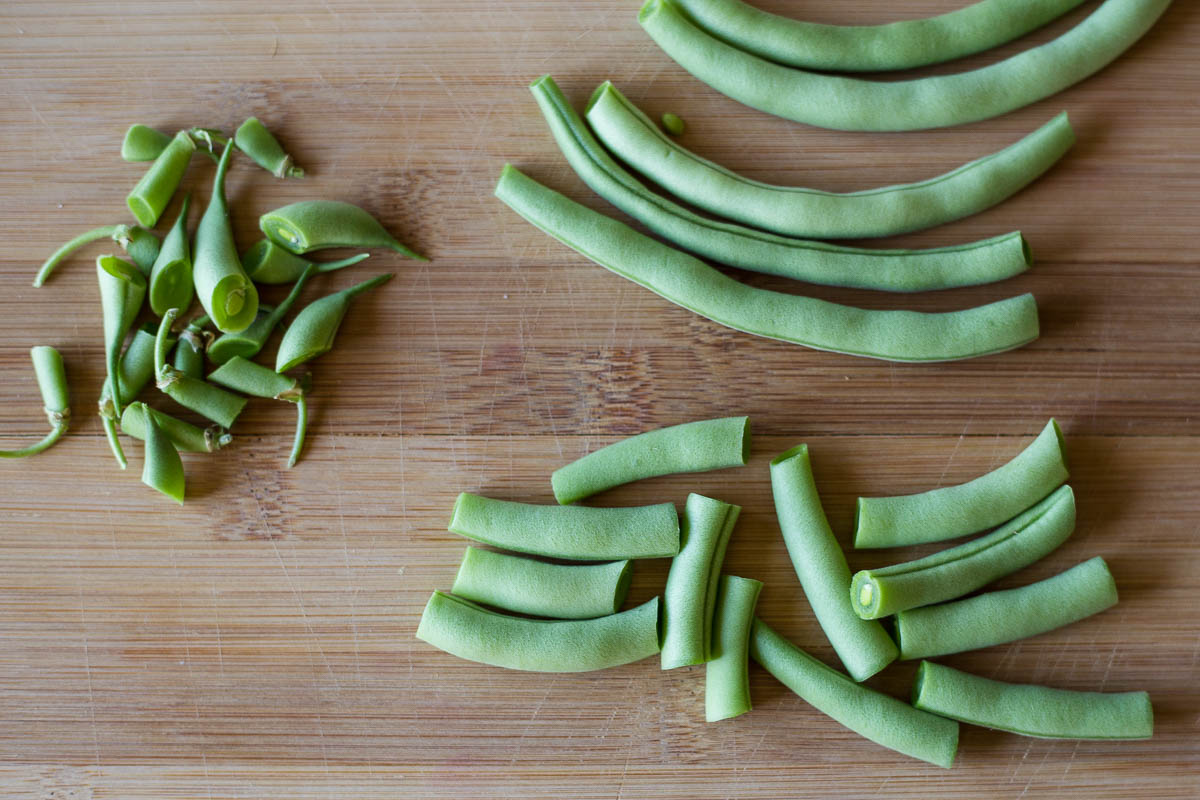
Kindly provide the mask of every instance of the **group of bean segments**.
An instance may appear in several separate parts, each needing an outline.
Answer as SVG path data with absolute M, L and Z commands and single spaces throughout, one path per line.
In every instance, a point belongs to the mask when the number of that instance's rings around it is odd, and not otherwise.
M 1116 585 L 1103 559 L 1096 557 L 1048 579 L 1014 589 L 965 596 L 1046 556 L 1072 533 L 1076 515 L 1061 433 L 1054 420 L 1012 461 L 970 482 L 912 495 L 858 499 L 855 548 L 898 547 L 991 532 L 924 558 L 852 574 L 817 494 L 806 444 L 784 451 L 769 464 L 777 518 L 791 561 L 814 614 L 848 675 L 806 654 L 754 615 L 762 582 L 721 572 L 740 507 L 698 494 L 689 495 L 681 518 L 672 503 L 635 507 L 592 507 L 573 504 L 608 488 L 648 477 L 745 465 L 750 451 L 749 419 L 734 417 L 693 422 L 644 433 L 599 449 L 553 472 L 551 486 L 558 505 L 533 505 L 462 493 L 455 504 L 449 530 L 496 548 L 554 559 L 602 563 L 565 565 L 468 546 L 450 593 L 435 592 L 424 609 L 416 637 L 461 658 L 514 669 L 559 672 L 597 670 L 660 654 L 663 670 L 704 663 L 706 720 L 712 722 L 751 711 L 747 659 L 753 659 L 814 707 L 873 742 L 943 767 L 951 767 L 957 748 L 959 721 L 1041 738 L 1139 739 L 1152 734 L 1153 712 L 1146 692 L 1099 693 L 999 682 L 922 660 L 909 704 L 861 684 L 896 659 L 924 659 L 1000 644 L 1054 630 L 1116 604 Z M 622 612 L 633 559 L 672 557 L 662 596 Z M 880 622 L 892 616 L 892 635 Z
M 977 213 L 1005 200 L 1047 170 L 1075 141 L 1065 111 L 1013 145 L 932 179 L 844 194 L 752 181 L 681 147 L 608 81 L 595 90 L 586 108 L 586 125 L 548 75 L 533 82 L 531 89 L 565 159 L 589 187 L 657 235 L 686 250 L 730 266 L 822 284 L 907 292 L 981 284 L 1014 276 L 1032 265 L 1030 249 L 1019 231 L 963 245 L 923 250 L 883 250 L 836 246 L 811 239 L 880 237 L 923 229 Z M 868 27 L 817 25 L 766 14 L 738 0 L 648 0 L 638 16 L 643 27 L 668 55 L 699 79 L 748 106 L 808 124 L 843 130 L 900 131 L 960 124 L 1002 114 L 1054 94 L 1102 68 L 1137 40 L 1164 11 L 1170 0 L 1107 0 L 1086 20 L 1056 40 L 978 70 L 900 81 L 872 81 L 805 70 L 857 71 L 900 69 L 945 61 L 1000 45 L 1061 15 L 1082 0 L 986 0 L 941 17 Z M 573 201 L 506 164 L 495 190 L 496 196 L 537 227 L 605 267 L 704 317 L 738 330 L 819 349 L 895 361 L 928 362 L 971 358 L 1021 347 L 1039 336 L 1036 300 L 1030 293 L 947 314 L 863 309 L 744 285 L 684 252 Z M 648 189 L 625 166 L 689 204 L 728 220 L 713 220 Z M 683 121 L 669 113 L 663 123 L 670 134 L 682 133 Z
M 107 438 L 121 469 L 127 464 L 117 430 L 144 441 L 143 481 L 181 504 L 185 496 L 185 476 L 179 452 L 212 452 L 230 443 L 229 430 L 251 396 L 292 402 L 297 408 L 297 424 L 288 466 L 294 466 L 303 448 L 307 424 L 308 376 L 290 377 L 287 372 L 329 351 L 353 299 L 391 279 L 389 272 L 306 304 L 287 325 L 280 340 L 273 368 L 252 361 L 293 308 L 312 276 L 356 264 L 369 256 L 366 252 L 339 261 L 313 262 L 305 254 L 328 248 L 388 248 L 411 258 L 424 259 L 395 239 L 368 211 L 343 201 L 317 200 L 294 203 L 262 215 L 258 223 L 265 237 L 240 255 L 235 245 L 224 182 L 235 152 L 280 178 L 303 176 L 274 135 L 256 118 L 250 117 L 229 137 L 214 129 L 194 128 L 171 135 L 137 123 L 128 129 L 121 148 L 124 160 L 154 162 L 126 198 L 137 224 L 115 224 L 91 230 L 62 245 L 42 266 L 33 283 L 39 287 L 72 252 L 91 241 L 110 239 L 122 245 L 129 260 L 106 254 L 96 259 L 107 375 L 98 405 Z M 4 456 L 25 456 L 44 450 L 60 438 L 70 420 L 67 383 L 61 355 L 51 347 L 33 347 L 33 363 L 53 431 L 40 443 L 22 450 L 0 452 Z M 193 233 L 189 235 L 190 192 L 183 197 L 174 223 L 162 239 L 152 230 L 178 190 L 195 153 L 208 154 L 217 164 L 210 200 Z M 205 430 L 135 399 L 152 380 L 163 394 L 214 424 Z M 260 303 L 256 284 L 292 284 L 285 298 L 275 307 Z M 171 327 L 198 297 L 203 310 L 176 334 Z M 136 325 L 145 305 L 159 321 Z M 205 376 L 206 361 L 218 367 Z

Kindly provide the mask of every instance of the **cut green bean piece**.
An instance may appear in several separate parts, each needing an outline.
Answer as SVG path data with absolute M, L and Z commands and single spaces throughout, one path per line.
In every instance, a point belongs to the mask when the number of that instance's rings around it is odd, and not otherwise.
M 358 206 L 338 201 L 317 200 L 294 203 L 263 215 L 260 219 L 260 229 L 268 238 L 295 254 L 304 254 L 314 250 L 337 247 L 369 248 L 374 247 L 389 248 L 407 257 L 423 261 L 429 260 L 399 242 L 370 214 Z
M 124 396 L 130 399 L 136 398 L 155 375 L 154 358 L 156 325 L 147 322 L 136 331 L 122 354 L 118 364 L 119 381 Z M 98 402 L 98 410 L 101 417 L 116 420 L 117 414 L 112 399 L 109 382 L 105 381 Z M 168 345 L 172 343 L 173 339 L 168 339 Z
M 59 264 L 75 251 L 86 244 L 103 239 L 109 239 L 120 244 L 144 275 L 149 275 L 151 267 L 160 247 L 159 240 L 154 233 L 138 226 L 119 224 L 99 227 L 83 233 L 60 246 L 41 266 L 33 282 L 33 287 L 40 287 Z
M 159 429 L 153 415 L 146 415 L 148 423 L 145 430 L 144 451 L 144 464 L 141 481 L 182 505 L 184 501 L 185 489 L 185 476 L 181 458 L 175 446 L 167 435 Z
M 192 138 L 184 131 L 179 131 L 127 196 L 127 204 L 136 220 L 148 229 L 154 227 L 179 185 L 196 148 Z
M 685 131 L 685 122 L 678 116 L 670 112 L 662 114 L 662 126 L 668 133 L 674 136 L 681 136 Z
M 913 705 L 917 708 L 967 723 L 1038 738 L 1123 740 L 1148 739 L 1153 735 L 1153 710 L 1148 693 L 1144 691 L 1109 693 L 1065 690 L 1036 685 L 1007 683 L 977 676 L 924 660 L 919 667 L 913 691 Z
M 996 63 L 971 71 L 899 81 L 874 81 L 811 72 L 775 64 L 720 41 L 690 22 L 672 0 L 648 0 L 638 15 L 642 27 L 666 53 L 688 72 L 718 91 L 750 107 L 799 122 L 837 130 L 896 131 L 942 127 L 992 118 L 1058 93 L 1103 68 L 1139 39 L 1165 10 L 1171 0 L 1107 0 L 1085 20 L 1059 38 Z
M 307 420 L 307 402 L 305 386 L 299 379 L 291 378 L 279 374 L 269 368 L 247 360 L 239 356 L 233 356 L 207 377 L 209 381 L 253 396 L 286 401 L 295 404 L 297 411 L 297 421 L 292 448 L 287 465 L 290 469 L 297 462 L 305 441 Z
M 172 141 L 172 137 L 168 134 L 141 124 L 133 124 L 127 130 L 124 136 L 121 149 L 121 158 L 128 162 L 154 161 Z
M 618 485 L 646 478 L 677 473 L 699 472 L 745 465 L 750 452 L 750 426 L 748 417 L 729 417 L 681 424 L 643 433 L 608 445 L 556 470 L 550 478 L 556 499 L 562 504 L 569 504 Z
M 110 255 L 97 258 L 97 272 L 102 306 L 105 353 L 108 373 L 107 381 L 115 412 L 119 414 L 123 406 L 123 395 L 119 380 L 118 360 L 125 337 L 139 312 L 146 293 L 146 281 L 144 275 L 131 263 Z
M 451 590 L 454 595 L 473 601 L 524 614 L 563 619 L 586 619 L 616 613 L 627 596 L 632 575 L 632 562 L 624 560 L 592 565 L 560 565 L 468 546 Z
M 227 430 L 214 425 L 203 429 L 147 406 L 145 403 L 137 402 L 127 405 L 122 415 L 120 422 L 122 432 L 136 439 L 146 440 L 149 418 L 153 417 L 156 426 L 173 444 L 179 451 L 201 453 L 214 452 L 229 444 L 233 439 Z
M 1051 419 L 1036 439 L 1008 463 L 980 477 L 966 483 L 910 495 L 873 498 L 860 497 L 857 502 L 855 548 L 875 548 L 901 546 L 939 541 L 975 533 L 995 526 L 1013 517 L 1046 497 L 1069 478 L 1062 433 L 1055 420 Z
M 457 497 L 448 530 L 486 544 L 518 552 L 572 560 L 590 560 L 603 561 L 628 559 L 672 557 L 680 552 L 680 524 L 674 505 L 669 503 L 638 507 L 604 508 L 569 506 L 534 505 L 495 499 L 464 492 Z
M 714 645 L 711 659 L 706 663 L 705 690 L 705 710 L 707 723 L 735 717 L 752 710 L 749 684 L 748 663 L 749 642 L 757 599 L 764 584 L 756 580 L 722 574 L 718 588 L 717 601 L 713 619 L 713 635 Z
M 620 160 L 686 202 L 721 216 L 784 235 L 820 238 L 857 238 L 885 236 L 925 229 L 978 213 L 1007 199 L 1051 167 L 1074 144 L 1074 135 L 1065 111 L 1015 144 L 936 177 L 919 182 L 846 193 L 835 193 L 806 188 L 774 185 L 747 179 L 676 144 L 608 81 L 594 92 L 585 115 L 597 137 Z
M 186 309 L 191 304 L 194 294 L 192 266 L 187 227 L 187 219 L 191 196 L 190 191 L 184 198 L 178 217 L 169 232 L 152 266 L 149 285 L 149 302 L 154 313 L 160 317 L 169 308 Z
M 203 329 L 209 322 L 207 315 L 202 315 L 188 324 L 180 334 L 174 351 L 173 366 L 182 374 L 192 378 L 201 379 L 204 375 L 206 350 L 212 342 L 213 334 Z
M 416 633 L 417 638 L 460 658 L 510 669 L 546 672 L 577 672 L 597 670 L 642 660 L 658 652 L 658 597 L 621 613 L 585 620 L 532 620 L 490 612 L 468 601 L 436 591 L 425 608 Z
M 305 285 L 316 270 L 311 264 L 300 276 L 282 303 L 272 309 L 260 304 L 258 314 L 254 322 L 242 332 L 223 334 L 210 344 L 207 350 L 208 358 L 218 365 L 223 364 L 236 356 L 248 359 L 252 358 L 260 352 L 273 332 L 298 299 Z
M 952 767 L 958 744 L 958 725 L 954 721 L 916 709 L 906 703 L 857 683 L 814 658 L 775 632 L 760 619 L 755 618 L 750 639 L 750 656 L 805 701 L 843 726 L 876 743 L 906 755 L 946 768 Z
M 377 277 L 312 302 L 299 312 L 284 332 L 276 356 L 276 371 L 283 372 L 326 353 L 331 350 L 342 321 L 355 297 L 388 282 L 393 276 L 391 272 Z
M 867 680 L 897 658 L 898 649 L 879 622 L 861 619 L 846 601 L 851 582 L 851 575 L 844 554 L 828 524 L 813 477 L 807 445 L 802 444 L 779 455 L 770 463 L 771 485 L 778 522 L 791 560 L 806 597 L 819 623 L 850 676 L 857 681 Z
M 225 178 L 232 154 L 237 149 L 227 145 L 221 157 L 215 177 L 210 202 L 197 227 L 193 256 L 193 276 L 196 292 L 205 311 L 217 328 L 223 332 L 239 332 L 248 327 L 255 319 L 259 302 L 256 288 L 244 271 L 234 242 L 224 188 Z
M 273 174 L 276 178 L 302 178 L 305 170 L 293 165 L 292 157 L 286 153 L 274 135 L 256 117 L 250 117 L 237 129 L 234 140 L 237 147 L 257 164 Z
M 161 250 L 162 243 L 157 234 L 134 224 L 133 226 L 122 226 L 114 238 L 122 247 L 131 260 L 138 268 L 143 275 L 149 278 L 152 272 L 153 266 Z
M 549 76 L 543 76 L 530 86 L 559 147 L 577 174 L 597 193 L 659 235 L 691 251 L 726 264 L 753 271 L 824 284 L 905 292 L 946 288 L 998 281 L 1025 271 L 1033 261 L 1024 237 L 1018 231 L 969 244 L 923 250 L 873 250 L 784 237 L 730 223 L 707 219 L 647 189 L 604 150 Z
M 31 348 L 30 355 L 39 389 L 43 402 L 43 408 L 51 427 L 50 432 L 40 441 L 32 445 L 15 450 L 0 450 L 0 458 L 20 458 L 38 454 L 53 446 L 67 431 L 70 419 L 69 392 L 65 369 L 61 355 L 55 348 L 48 346 L 36 346 Z
M 682 521 L 682 547 L 672 561 L 663 595 L 662 645 L 661 666 L 664 670 L 707 662 L 711 656 L 713 620 L 720 575 L 728 542 L 741 511 L 741 507 L 693 493 L 688 496 Z
M 1095 557 L 1051 578 L 1011 590 L 988 592 L 954 602 L 911 609 L 896 613 L 896 632 L 902 660 L 926 658 L 981 648 L 1034 636 L 1078 621 L 1117 604 L 1117 589 L 1110 571 L 1102 558 Z
M 245 406 L 247 399 L 231 393 L 220 387 L 186 375 L 166 363 L 167 334 L 178 313 L 178 309 L 169 309 L 162 318 L 156 339 L 155 356 L 156 383 L 158 388 L 181 405 L 202 415 L 226 429 L 230 428 Z
M 850 589 L 851 604 L 858 615 L 865 619 L 875 619 L 909 609 L 938 603 L 965 595 L 997 579 L 1029 565 L 1051 552 L 1071 535 L 1075 522 L 1075 504 L 1073 492 L 1069 486 L 1063 486 L 1036 505 L 989 534 L 917 560 L 882 568 L 860 571 L 854 575 Z
M 321 273 L 331 272 L 359 263 L 369 257 L 369 253 L 360 253 L 345 259 L 326 262 L 314 262 L 292 253 L 269 239 L 261 239 L 241 256 L 243 266 L 249 277 L 258 284 L 279 284 L 296 282 L 310 265 L 315 265 L 316 272 Z
M 733 329 L 829 351 L 896 361 L 925 362 L 965 359 L 1014 349 L 1038 338 L 1037 304 L 1030 293 L 982 306 L 948 313 L 865 310 L 820 300 L 761 289 L 737 282 L 702 262 L 564 197 L 506 165 L 494 194 L 531 223 L 601 265 L 683 307 Z

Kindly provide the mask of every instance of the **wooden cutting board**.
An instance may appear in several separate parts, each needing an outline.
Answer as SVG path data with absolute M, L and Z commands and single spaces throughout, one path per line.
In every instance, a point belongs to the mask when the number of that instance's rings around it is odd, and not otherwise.
M 15 447 L 44 431 L 26 350 L 36 343 L 61 347 L 72 379 L 75 424 L 70 437 L 43 457 L 0 465 L 0 795 L 13 798 L 461 798 L 1194 797 L 1200 794 L 1200 635 L 1194 578 L 1200 568 L 1200 325 L 1196 213 L 1200 199 L 1200 6 L 1181 1 L 1119 62 L 1066 93 L 997 119 L 947 130 L 900 134 L 836 134 L 765 116 L 719 95 L 685 74 L 639 30 L 635 2 L 290 2 L 266 11 L 245 2 L 8 2 L 0 8 L 0 366 L 0 447 Z M 1138 743 L 1040 741 L 964 726 L 957 766 L 946 772 L 880 748 L 839 727 L 753 667 L 754 713 L 720 724 L 703 723 L 703 669 L 660 670 L 656 659 L 596 674 L 548 676 L 510 672 L 460 661 L 412 638 L 427 595 L 450 585 L 465 542 L 444 529 L 458 490 L 546 503 L 553 468 L 625 435 L 694 419 L 748 413 L 757 434 L 748 468 L 647 481 L 598 498 L 607 505 L 675 500 L 694 490 L 745 506 L 726 561 L 729 572 L 765 580 L 760 616 L 823 660 L 836 662 L 797 585 L 773 516 L 766 464 L 780 450 L 806 440 L 833 528 L 848 543 L 855 496 L 919 491 L 968 479 L 1007 461 L 1054 415 L 1065 429 L 1079 504 L 1078 531 L 1059 551 L 1001 584 L 1017 586 L 1102 554 L 1115 572 L 1122 600 L 1113 610 L 1055 633 L 943 660 L 990 677 L 1082 689 L 1151 691 L 1157 735 Z M 818 287 L 732 272 L 752 284 L 875 308 L 956 309 L 1032 290 L 1041 306 L 1042 339 L 1019 351 L 957 364 L 911 367 L 812 351 L 722 329 L 619 278 L 539 233 L 490 196 L 505 161 L 615 217 L 565 166 L 525 86 L 550 71 L 577 105 L 606 77 L 654 116 L 670 110 L 688 121 L 684 145 L 752 178 L 845 191 L 928 178 L 1015 141 L 1065 107 L 1079 144 L 1042 179 L 996 209 L 954 224 L 876 244 L 928 248 L 1023 229 L 1037 254 L 1034 269 L 1002 284 L 906 297 Z M 252 113 L 268 122 L 311 176 L 285 184 L 238 163 L 228 182 L 241 246 L 253 242 L 257 214 L 290 201 L 320 196 L 362 203 L 433 261 L 424 265 L 379 253 L 353 271 L 321 279 L 310 297 L 387 270 L 398 278 L 354 307 L 333 354 L 313 363 L 313 420 L 304 461 L 285 471 L 293 408 L 253 401 L 221 455 L 186 457 L 189 502 L 179 509 L 140 484 L 141 452 L 131 443 L 129 471 L 116 469 L 91 408 L 103 374 L 93 248 L 65 265 L 42 290 L 28 285 L 38 263 L 63 240 L 89 227 L 126 220 L 122 198 L 144 169 L 118 159 L 126 125 L 233 127 Z M 921 0 L 909 3 L 755 0 L 763 8 L 826 22 L 860 23 L 946 12 L 966 0 Z M 1021 42 L 928 73 L 976 67 L 1062 33 L 1096 6 L 1093 2 Z M 638 563 L 632 602 L 660 592 L 667 563 Z M 870 685 L 906 697 L 915 666 L 893 665 Z M 895 552 L 847 554 L 855 570 L 912 556 Z M 211 168 L 200 158 L 187 179 L 207 199 Z

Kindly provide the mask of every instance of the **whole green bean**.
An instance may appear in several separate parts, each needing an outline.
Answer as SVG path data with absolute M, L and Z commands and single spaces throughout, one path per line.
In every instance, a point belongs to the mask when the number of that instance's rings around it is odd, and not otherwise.
M 241 257 L 243 267 L 251 279 L 258 284 L 272 284 L 291 283 L 297 280 L 310 265 L 314 265 L 318 273 L 332 272 L 358 263 L 369 257 L 369 253 L 360 253 L 342 260 L 325 262 L 313 262 L 292 253 L 268 239 L 262 239 L 250 247 Z
M 143 483 L 157 490 L 182 505 L 184 501 L 185 489 L 185 475 L 181 459 L 175 446 L 167 434 L 160 430 L 153 415 L 146 415 L 148 423 L 145 430 L 144 451 L 144 465 L 141 479 Z
M 436 591 L 425 608 L 416 633 L 416 637 L 438 648 L 464 659 L 511 669 L 547 672 L 577 672 L 603 669 L 644 659 L 658 652 L 658 597 L 621 613 L 585 620 L 534 620 L 493 613 L 465 600 Z
M 545 187 L 506 164 L 494 194 L 537 227 L 605 267 L 706 318 L 738 330 L 824 350 L 897 361 L 941 361 L 970 358 L 1013 349 L 1034 340 L 1038 334 L 1037 309 L 1033 296 L 1028 294 L 986 305 L 949 313 L 864 310 L 816 299 L 770 291 L 742 284 L 694 258 L 635 231 L 624 224 L 593 211 Z
M 876 743 L 904 754 L 946 768 L 952 767 L 958 744 L 958 725 L 954 721 L 916 709 L 906 703 L 857 683 L 814 658 L 775 632 L 760 619 L 755 618 L 750 638 L 750 656 L 805 701 L 847 728 Z
M 713 619 L 713 656 L 706 664 L 705 687 L 705 710 L 707 723 L 737 717 L 752 709 L 749 685 L 748 664 L 749 641 L 757 600 L 763 585 L 760 581 L 722 574 L 719 582 L 716 606 Z
M 315 268 L 310 265 L 297 280 L 283 302 L 273 308 L 260 304 L 256 320 L 242 332 L 223 334 L 210 344 L 207 349 L 208 358 L 218 365 L 226 363 L 229 359 L 238 356 L 249 359 L 258 354 L 262 349 L 270 336 L 297 301 L 305 285 L 315 272 Z
M 227 145 L 221 157 L 214 180 L 210 202 L 197 227 L 193 255 L 193 276 L 196 292 L 204 309 L 216 327 L 223 332 L 238 332 L 248 327 L 255 320 L 258 304 L 258 294 L 253 282 L 245 275 L 234 241 L 227 206 L 224 184 L 231 157 L 236 148 Z
M 390 272 L 319 299 L 306 306 L 298 313 L 284 332 L 276 356 L 276 371 L 283 372 L 326 353 L 331 350 L 340 325 L 352 302 L 356 297 L 389 281 L 394 275 Z
M 543 76 L 530 86 L 559 147 L 577 174 L 597 193 L 654 232 L 684 248 L 717 261 L 743 269 L 824 284 L 905 292 L 946 288 L 998 281 L 1024 271 L 1033 263 L 1028 245 L 1019 231 L 969 244 L 923 250 L 872 250 L 783 237 L 731 223 L 707 219 L 647 189 L 608 154 L 579 117 L 550 76 Z
M 802 444 L 784 452 L 771 462 L 770 469 L 773 498 L 781 531 L 798 579 L 819 623 L 850 676 L 857 681 L 863 681 L 881 670 L 899 656 L 896 645 L 878 622 L 860 619 L 846 601 L 851 579 L 847 561 L 826 519 L 812 473 L 807 445 Z
M 294 203 L 263 215 L 260 219 L 260 229 L 270 239 L 295 254 L 303 254 L 319 249 L 338 247 L 379 247 L 388 248 L 410 258 L 423 261 L 429 260 L 399 242 L 370 214 L 358 206 L 338 201 L 317 200 Z
M 452 532 L 497 547 L 518 552 L 572 560 L 613 560 L 670 557 L 680 553 L 680 527 L 677 513 L 672 503 L 635 507 L 613 508 L 537 505 L 494 499 L 464 492 L 458 496 L 448 528 Z
M 153 417 L 156 426 L 173 444 L 180 451 L 200 453 L 214 452 L 229 444 L 232 440 L 231 436 L 224 428 L 213 426 L 203 429 L 147 406 L 145 403 L 135 402 L 126 406 L 120 421 L 121 431 L 136 439 L 146 440 L 149 418 Z
M 550 480 L 556 498 L 560 504 L 569 504 L 618 485 L 650 477 L 687 472 L 698 472 L 745 465 L 750 452 L 750 426 L 748 417 L 731 417 L 686 423 L 651 431 L 621 440 L 584 456 L 554 471 Z
M 1051 578 L 1015 589 L 990 592 L 953 602 L 901 611 L 896 614 L 896 633 L 902 659 L 926 658 L 965 651 L 1018 640 L 1046 632 L 1083 619 L 1115 605 L 1118 598 L 1114 580 L 1103 558 L 1095 557 Z
M 148 275 L 159 250 L 159 240 L 154 233 L 135 225 L 119 224 L 98 227 L 77 236 L 59 247 L 41 266 L 33 282 L 33 287 L 40 287 L 59 264 L 76 250 L 88 243 L 107 238 L 121 245 L 126 252 L 144 275 Z
M 202 415 L 225 428 L 230 429 L 248 400 L 207 382 L 184 374 L 166 362 L 167 337 L 170 327 L 178 313 L 178 309 L 169 309 L 163 316 L 156 339 L 155 358 L 156 386 L 181 405 Z
M 1144 691 L 1109 693 L 1064 690 L 1035 685 L 1007 683 L 973 675 L 924 660 L 918 670 L 913 691 L 913 707 L 960 721 L 1032 737 L 1051 738 L 1123 740 L 1151 738 L 1153 731 L 1153 710 L 1148 693 Z
M 127 196 L 127 204 L 136 220 L 142 225 L 149 228 L 154 227 L 179 185 L 196 148 L 195 143 L 186 131 L 179 131 L 161 153 L 157 156 L 152 165 Z
M 632 562 L 624 560 L 592 565 L 564 565 L 544 562 L 468 546 L 451 590 L 454 595 L 473 601 L 520 613 L 562 619 L 587 619 L 616 613 L 627 596 L 632 575 Z
M 70 419 L 69 398 L 69 388 L 61 355 L 55 348 L 48 346 L 36 346 L 31 348 L 30 355 L 43 403 L 43 408 L 51 427 L 50 432 L 38 442 L 27 447 L 14 450 L 0 450 L 0 458 L 21 458 L 41 453 L 56 443 L 67 431 Z
M 250 361 L 240 356 L 232 356 L 207 377 L 210 382 L 253 396 L 286 401 L 295 404 L 297 411 L 297 422 L 292 450 L 287 465 L 289 469 L 294 466 L 303 448 L 306 434 L 307 416 L 306 390 L 301 380 L 282 375 L 266 367 Z
M 141 124 L 133 124 L 127 130 L 124 136 L 121 149 L 121 158 L 128 162 L 154 161 L 172 141 L 172 137 L 168 134 Z
M 294 165 L 291 155 L 287 154 L 272 133 L 256 117 L 248 117 L 236 131 L 234 140 L 237 147 L 257 164 L 273 174 L 276 178 L 303 178 L 304 170 Z
M 850 589 L 851 603 L 856 613 L 864 619 L 875 619 L 912 608 L 929 605 L 962 596 L 1034 562 L 1052 551 L 1071 535 L 1075 521 L 1075 505 L 1073 492 L 1069 486 L 1063 486 L 1036 505 L 989 534 L 917 560 L 882 568 L 860 571 L 854 575 Z
M 893 235 L 936 226 L 983 211 L 1007 199 L 1051 167 L 1074 144 L 1074 135 L 1065 111 L 1015 144 L 925 181 L 846 193 L 834 193 L 799 187 L 779 186 L 747 179 L 676 144 L 608 81 L 593 94 L 585 115 L 597 137 L 620 160 L 684 201 L 718 215 L 784 235 L 823 238 L 861 238 Z
M 1069 478 L 1062 433 L 1055 420 L 1051 419 L 1035 440 L 1005 465 L 966 483 L 911 495 L 872 498 L 860 497 L 857 502 L 855 548 L 891 547 L 939 541 L 975 533 L 995 526 L 1015 516 L 1044 498 Z
M 192 267 L 187 228 L 187 220 L 191 195 L 190 191 L 184 198 L 178 217 L 165 239 L 152 267 L 149 284 L 149 299 L 151 308 L 156 315 L 161 316 L 169 308 L 185 309 L 191 304 L 194 294 Z

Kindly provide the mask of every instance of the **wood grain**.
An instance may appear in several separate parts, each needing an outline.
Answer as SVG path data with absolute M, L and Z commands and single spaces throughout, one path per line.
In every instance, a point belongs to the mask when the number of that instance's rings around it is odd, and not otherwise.
M 0 466 L 0 789 L 9 798 L 539 797 L 556 798 L 1042 797 L 1188 798 L 1200 795 L 1200 626 L 1194 613 L 1200 507 L 1200 306 L 1195 213 L 1200 204 L 1200 7 L 1180 2 L 1119 62 L 1066 93 L 1001 118 L 953 129 L 904 134 L 845 134 L 812 129 L 750 111 L 689 78 L 639 31 L 635 2 L 293 2 L 268 12 L 249 2 L 161 3 L 9 2 L 0 7 L 0 327 L 0 447 L 18 446 L 44 430 L 27 348 L 53 343 L 68 360 L 77 425 L 50 454 Z M 760 614 L 819 658 L 834 661 L 795 580 L 773 516 L 766 462 L 781 449 L 806 440 L 834 531 L 848 542 L 855 496 L 917 491 L 965 480 L 1005 462 L 1054 415 L 1065 427 L 1081 519 L 1061 550 L 1001 584 L 1017 586 L 1103 554 L 1117 577 L 1120 605 L 1059 632 L 944 660 L 1001 679 L 1097 690 L 1149 689 L 1157 714 L 1155 738 L 1133 743 L 1039 741 L 964 726 L 958 765 L 948 773 L 881 749 L 838 727 L 754 667 L 755 712 L 724 724 L 703 723 L 703 670 L 660 671 L 655 660 L 588 675 L 537 676 L 475 666 L 434 650 L 411 636 L 428 593 L 449 586 L 465 543 L 444 528 L 458 490 L 547 503 L 552 469 L 614 439 L 663 425 L 723 414 L 751 414 L 756 434 L 752 463 L 742 470 L 650 480 L 597 498 L 613 505 L 683 499 L 693 489 L 745 506 L 727 558 L 729 571 L 766 581 Z M 1041 308 L 1043 338 L 1017 352 L 946 366 L 893 365 L 808 350 L 724 330 L 604 271 L 529 227 L 490 195 L 506 160 L 572 197 L 618 217 L 564 165 L 525 86 L 550 71 L 578 105 L 606 77 L 653 115 L 672 110 L 689 123 L 684 145 L 754 178 L 844 191 L 922 179 L 1008 144 L 1066 107 L 1080 142 L 1049 174 L 998 208 L 954 224 L 877 243 L 926 248 L 1023 229 L 1039 262 L 1028 274 L 991 286 L 903 297 L 803 285 L 730 270 L 753 284 L 876 308 L 952 309 L 1033 290 Z M 309 451 L 296 470 L 283 470 L 294 415 L 285 403 L 252 402 L 231 448 L 216 456 L 187 456 L 189 503 L 179 510 L 140 485 L 137 447 L 126 475 L 115 468 L 91 409 L 103 372 L 91 249 L 36 291 L 28 283 L 43 257 L 73 232 L 126 218 L 122 199 L 143 168 L 119 161 L 119 140 L 127 124 L 233 126 L 252 113 L 269 122 L 311 177 L 279 183 L 243 164 L 231 170 L 229 189 L 241 245 L 253 242 L 258 213 L 312 195 L 360 202 L 434 261 L 422 265 L 378 254 L 353 271 L 321 279 L 325 290 L 393 269 L 398 278 L 356 304 L 333 354 L 312 365 L 316 390 Z M 755 2 L 765 9 L 831 22 L 872 22 L 951 10 L 954 0 Z M 918 75 L 977 66 L 1058 35 L 1097 5 L 1092 2 L 1020 42 Z M 666 561 L 639 562 L 632 601 L 661 590 Z M 905 696 L 915 666 L 890 667 L 870 685 Z M 849 553 L 852 569 L 908 558 L 910 552 Z M 205 198 L 212 169 L 199 161 L 187 178 Z

